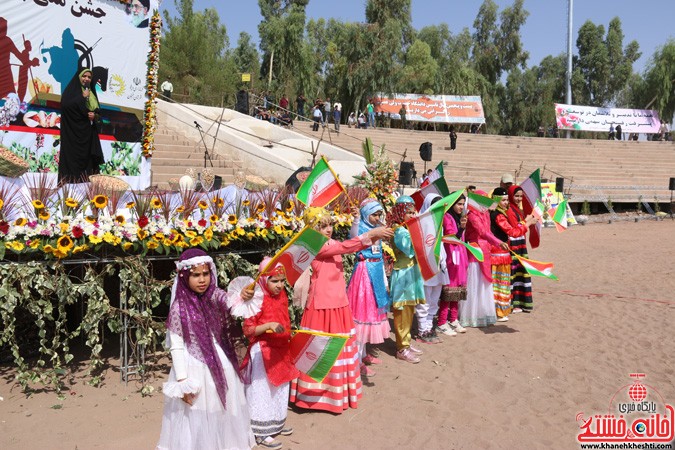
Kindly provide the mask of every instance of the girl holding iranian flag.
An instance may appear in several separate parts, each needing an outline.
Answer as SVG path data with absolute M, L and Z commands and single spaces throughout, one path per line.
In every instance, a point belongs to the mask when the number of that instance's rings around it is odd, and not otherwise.
M 513 256 L 511 264 L 511 288 L 513 313 L 524 312 L 532 312 L 533 306 L 531 284 L 531 277 L 517 258 Z M 521 187 L 517 185 L 512 185 L 508 189 L 509 208 L 507 214 L 509 224 L 513 227 L 518 227 L 520 223 L 530 225 L 535 222 L 529 218 L 533 216 L 526 216 L 522 208 L 522 202 L 524 193 Z M 526 258 L 528 257 L 525 234 L 510 239 L 510 247 L 512 252 Z
M 389 228 L 377 227 L 361 235 L 342 242 L 331 239 L 333 231 L 333 221 L 329 212 L 322 208 L 308 207 L 305 211 L 304 222 L 329 238 L 312 262 L 308 298 L 301 321 L 301 328 L 318 332 L 337 334 L 347 334 L 351 336 L 328 374 L 320 384 L 303 372 L 291 384 L 290 402 L 301 408 L 327 411 L 338 414 L 351 407 L 356 409 L 362 394 L 362 384 L 359 369 L 359 360 L 355 337 L 356 331 L 346 292 L 342 255 L 355 252 L 371 246 L 379 240 L 392 237 L 393 233 Z
M 471 207 L 467 216 L 467 225 L 464 235 L 466 242 L 477 243 L 482 251 L 483 255 L 483 262 L 479 261 L 472 253 L 468 255 L 469 260 L 467 272 L 467 301 L 460 302 L 459 309 L 460 324 L 465 327 L 482 327 L 495 324 L 496 318 L 492 285 L 492 273 L 490 253 L 491 245 L 499 247 L 504 250 L 508 250 L 508 244 L 495 237 L 490 229 L 490 216 L 487 208 Z M 478 190 L 474 193 L 487 198 L 486 192 Z
M 246 386 L 246 398 L 248 402 L 251 420 L 251 427 L 256 439 L 256 443 L 262 447 L 276 449 L 283 445 L 272 437 L 280 434 L 284 436 L 292 435 L 293 429 L 285 426 L 287 416 L 290 381 L 298 376 L 299 372 L 291 360 L 290 353 L 290 320 L 288 310 L 288 299 L 285 289 L 286 276 L 283 265 L 279 264 L 272 268 L 267 268 L 270 258 L 265 257 L 259 267 L 260 275 L 254 293 L 248 288 L 254 280 L 248 277 L 237 277 L 230 285 L 229 293 L 235 314 L 239 313 L 244 318 L 243 331 L 249 342 L 249 348 L 241 367 L 248 375 L 249 382 Z M 253 297 L 247 302 L 236 301 L 243 297 Z M 240 295 L 242 287 L 247 295 Z

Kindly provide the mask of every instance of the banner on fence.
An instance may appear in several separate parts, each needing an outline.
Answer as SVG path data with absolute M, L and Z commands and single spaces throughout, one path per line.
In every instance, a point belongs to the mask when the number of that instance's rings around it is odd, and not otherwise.
M 394 94 L 390 96 L 380 92 L 373 100 L 376 114 L 390 115 L 393 119 L 400 119 L 400 111 L 404 104 L 406 111 L 406 119 L 410 121 L 417 121 L 447 123 L 484 124 L 485 120 L 481 97 L 475 96 L 433 95 L 428 96 L 415 94 Z
M 661 122 L 657 111 L 633 109 L 609 108 L 560 104 L 555 104 L 556 123 L 559 130 L 568 130 L 609 132 L 610 128 L 620 125 L 622 133 L 658 133 L 661 126 Z
M 0 144 L 26 160 L 30 164 L 29 172 L 57 173 L 60 143 L 61 94 L 73 76 L 83 68 L 93 69 L 92 87 L 96 90 L 100 106 L 101 125 L 99 133 L 106 163 L 100 173 L 121 176 L 135 189 L 150 185 L 150 163 L 142 155 L 143 113 L 146 99 L 147 63 L 150 46 L 150 18 L 158 6 L 159 0 L 150 0 L 148 8 L 136 1 L 125 4 L 118 0 L 58 0 L 3 0 L 0 4 Z

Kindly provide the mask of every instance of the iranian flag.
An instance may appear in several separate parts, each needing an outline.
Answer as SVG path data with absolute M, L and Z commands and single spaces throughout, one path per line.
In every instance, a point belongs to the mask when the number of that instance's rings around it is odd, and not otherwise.
M 428 185 L 434 181 L 441 178 L 444 178 L 443 164 L 442 160 L 436 167 L 424 180 L 420 185 L 420 188 Z
M 343 186 L 330 166 L 323 155 L 306 179 L 297 191 L 296 198 L 307 206 L 323 207 L 328 204 L 340 194 L 345 191 Z
M 522 189 L 524 194 L 522 204 L 523 211 L 526 216 L 532 213 L 536 207 L 537 202 L 541 202 L 541 186 L 539 169 L 536 169 L 527 179 L 522 182 L 520 186 Z M 538 247 L 540 242 L 541 226 L 539 222 L 530 226 L 529 241 L 532 248 Z
M 555 224 L 556 228 L 558 232 L 562 232 L 566 230 L 568 226 L 567 217 L 567 199 L 564 199 L 554 208 L 549 209 L 548 213 L 551 218 Z
M 430 194 L 435 193 L 442 197 L 449 196 L 450 192 L 445 179 L 441 177 L 435 180 L 429 184 L 423 187 L 419 190 L 413 193 L 411 196 L 414 200 L 417 211 L 421 209 L 425 197 Z
M 536 219 L 540 222 L 543 222 L 543 219 L 544 211 L 546 211 L 545 206 L 541 201 L 537 200 L 533 208 L 532 213 Z
M 463 191 L 456 191 L 433 204 L 427 211 L 416 217 L 412 218 L 405 222 L 410 234 L 413 247 L 419 266 L 422 276 L 426 281 L 438 273 L 439 269 L 440 251 L 443 216 L 455 201 L 461 196 Z
M 262 272 L 263 274 L 280 263 L 284 268 L 287 280 L 290 285 L 294 285 L 297 280 L 300 276 L 310 265 L 328 238 L 312 228 L 306 227 L 298 233 L 273 257 Z
M 454 235 L 444 235 L 442 238 L 442 242 L 455 245 L 462 245 L 480 262 L 484 262 L 484 255 L 482 249 L 475 243 L 467 243 L 458 238 Z
M 516 257 L 520 262 L 528 273 L 532 276 L 537 276 L 546 278 L 558 281 L 558 277 L 553 274 L 552 272 L 554 265 L 553 263 L 536 261 L 529 259 L 525 258 L 514 253 Z
M 468 209 L 471 211 L 480 212 L 485 212 L 494 209 L 498 203 L 497 201 L 489 197 L 484 196 L 471 192 L 467 192 L 467 200 L 466 204 Z
M 308 330 L 296 330 L 290 341 L 290 357 L 297 369 L 306 374 L 317 382 L 321 383 L 334 365 L 350 335 L 345 335 L 324 333 Z

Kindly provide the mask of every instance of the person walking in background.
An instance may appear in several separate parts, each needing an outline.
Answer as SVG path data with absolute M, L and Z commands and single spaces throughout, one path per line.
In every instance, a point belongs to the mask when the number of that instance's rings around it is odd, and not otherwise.
M 342 106 L 340 102 L 338 101 L 337 100 L 333 106 L 334 125 L 335 129 L 338 134 L 340 130 L 341 114 Z
M 300 120 L 304 120 L 304 115 L 305 113 L 304 108 L 306 103 L 306 99 L 303 94 L 304 93 L 299 93 L 297 97 L 296 96 L 297 115 L 299 119 Z
M 456 148 L 457 140 L 457 133 L 456 133 L 454 125 L 451 125 L 449 134 L 450 140 L 450 148 L 453 152 Z
M 328 123 L 330 123 L 332 107 L 330 97 L 327 97 L 325 101 L 323 103 L 323 113 L 324 125 Z
M 312 112 L 312 116 L 314 123 L 312 128 L 315 132 L 319 130 L 319 125 L 322 124 L 323 120 L 323 116 L 321 110 L 320 103 L 317 103 L 313 108 Z
M 170 100 L 172 97 L 173 90 L 173 86 L 171 82 L 171 77 L 167 77 L 167 79 L 162 83 L 160 87 L 162 90 L 163 94 L 166 98 Z
M 402 104 L 401 108 L 399 111 L 399 113 L 401 120 L 402 129 L 407 129 L 407 117 L 406 119 L 407 112 L 405 104 Z
M 616 140 L 622 140 L 622 128 L 620 124 L 617 124 L 616 128 L 615 129 L 615 136 Z
M 288 111 L 289 101 L 285 93 L 282 96 L 282 97 L 279 102 L 279 106 L 282 110 L 282 112 Z
M 615 129 L 613 125 L 613 123 L 610 127 L 608 135 L 608 140 L 614 140 L 615 138 Z
M 375 128 L 375 117 L 374 106 L 372 102 L 372 99 L 369 99 L 369 101 L 366 107 L 368 116 L 368 126 L 374 128 Z

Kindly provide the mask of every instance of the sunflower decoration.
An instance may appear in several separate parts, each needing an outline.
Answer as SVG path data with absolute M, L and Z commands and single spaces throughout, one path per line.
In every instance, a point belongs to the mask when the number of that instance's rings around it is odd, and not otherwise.
M 153 209 L 157 210 L 162 208 L 162 204 L 161 200 L 155 197 L 155 198 L 152 199 L 150 204 L 152 209 Z
M 108 203 L 108 198 L 107 196 L 102 194 L 98 194 L 93 198 L 91 202 L 94 207 L 98 210 L 105 208 Z
M 117 224 L 120 225 L 124 225 L 126 222 L 126 220 L 124 216 L 122 215 L 116 215 L 114 219 Z
M 215 214 L 212 214 L 209 218 L 210 223 L 214 224 L 215 223 L 219 220 L 219 216 Z
M 32 205 L 36 211 L 39 211 L 45 208 L 45 207 L 44 203 L 40 200 L 39 199 L 35 199 L 31 201 Z
M 198 207 L 203 211 L 207 209 L 208 207 L 208 203 L 204 200 L 200 200 L 198 203 Z
M 47 221 L 51 216 L 48 210 L 43 210 L 39 212 L 38 217 L 41 221 Z
M 25 217 L 22 217 L 15 220 L 14 225 L 17 227 L 22 227 L 26 225 L 28 221 L 27 220 Z
M 65 205 L 69 208 L 74 209 L 78 207 L 79 206 L 79 202 L 73 198 L 71 197 L 69 197 L 65 199 Z
M 234 225 L 236 224 L 238 220 L 236 216 L 234 214 L 230 214 L 228 217 L 228 223 L 232 225 Z
M 73 248 L 74 244 L 72 240 L 68 235 L 65 235 L 60 237 L 57 241 L 57 250 L 58 250 L 65 255 Z
M 4 207 L 4 203 L 3 199 L 0 198 L 0 210 Z

